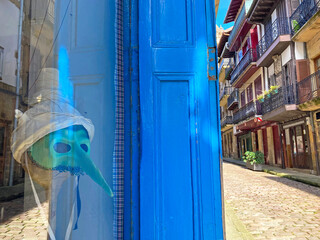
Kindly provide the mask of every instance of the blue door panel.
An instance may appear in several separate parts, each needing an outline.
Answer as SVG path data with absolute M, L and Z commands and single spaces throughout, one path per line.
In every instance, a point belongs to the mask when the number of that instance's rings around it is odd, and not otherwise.
M 212 131 L 218 132 L 217 118 L 210 119 L 212 113 L 217 111 L 210 111 L 210 102 L 209 83 L 207 74 L 208 54 L 208 46 L 206 1 L 180 0 L 175 1 L 163 0 L 139 0 L 139 62 L 141 118 L 141 151 L 140 174 L 140 239 L 147 239 L 223 239 L 220 229 L 222 219 L 221 211 L 220 172 L 216 171 L 219 164 L 219 143 L 213 139 Z M 218 93 L 214 91 L 213 98 Z
M 152 2 L 152 35 L 152 42 L 153 46 L 165 47 L 174 46 L 179 46 L 184 47 L 187 45 L 192 45 L 194 37 L 193 34 L 193 9 L 191 0 L 185 0 L 165 1 L 156 0 Z
M 158 77 L 157 86 L 157 95 L 155 123 L 157 130 L 157 157 L 154 159 L 156 168 L 155 195 L 159 201 L 155 210 L 160 209 L 155 214 L 159 219 L 159 227 L 156 233 L 160 239 L 168 239 L 168 237 L 178 239 L 193 239 L 193 203 L 192 180 L 191 145 L 189 116 L 190 112 L 189 95 L 189 81 L 160 80 Z M 181 233 L 177 229 L 185 229 Z M 179 196 L 183 196 L 183 201 Z

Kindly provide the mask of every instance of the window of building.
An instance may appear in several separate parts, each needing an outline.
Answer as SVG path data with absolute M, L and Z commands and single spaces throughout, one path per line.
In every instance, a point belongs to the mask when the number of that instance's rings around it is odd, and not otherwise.
M 269 86 L 273 86 L 277 85 L 276 80 L 276 75 L 272 74 L 274 75 L 269 76 L 268 81 L 268 86 L 271 87 Z
M 252 84 L 251 84 L 247 87 L 246 91 L 247 89 L 247 98 L 248 102 L 251 102 L 253 99 L 253 95 Z
M 261 76 L 260 76 L 255 80 L 254 84 L 255 88 L 255 97 L 257 100 L 257 96 L 258 96 L 262 94 L 262 83 Z
M 242 91 L 240 95 L 241 97 L 241 107 L 242 107 L 246 104 L 245 97 L 245 91 Z

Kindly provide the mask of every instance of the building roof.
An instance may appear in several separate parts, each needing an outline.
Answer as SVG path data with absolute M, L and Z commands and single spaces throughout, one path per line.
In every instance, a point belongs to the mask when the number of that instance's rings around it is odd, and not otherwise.
M 234 21 L 236 17 L 240 7 L 243 1 L 244 0 L 231 0 L 224 22 L 225 24 L 230 22 Z
M 253 2 L 247 14 L 250 23 L 263 23 L 274 7 L 274 5 L 278 3 L 278 1 L 276 0 L 253 0 Z
M 220 57 L 225 46 L 225 45 L 228 41 L 229 36 L 231 31 L 233 27 L 231 27 L 229 28 L 225 30 L 224 30 L 222 34 L 219 42 L 217 47 L 218 51 L 218 57 Z

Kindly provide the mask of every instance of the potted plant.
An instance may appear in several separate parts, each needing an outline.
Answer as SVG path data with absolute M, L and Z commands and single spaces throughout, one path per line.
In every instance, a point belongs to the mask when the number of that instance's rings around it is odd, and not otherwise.
M 257 100 L 261 103 L 264 102 L 264 96 L 265 95 L 261 94 L 257 96 Z
M 281 86 L 275 85 L 273 86 L 271 86 L 269 91 L 273 94 L 279 93 L 278 92 L 278 88 Z
M 243 157 L 242 157 L 244 162 L 246 162 L 246 164 L 247 168 L 248 168 L 255 171 L 262 171 L 262 165 L 260 165 L 264 163 L 264 155 L 262 152 L 258 151 L 256 152 L 246 151 Z
M 270 98 L 271 94 L 270 90 L 265 90 L 264 93 L 265 98 Z
M 292 24 L 294 32 L 295 33 L 297 33 L 300 28 L 300 25 L 297 20 L 292 20 Z

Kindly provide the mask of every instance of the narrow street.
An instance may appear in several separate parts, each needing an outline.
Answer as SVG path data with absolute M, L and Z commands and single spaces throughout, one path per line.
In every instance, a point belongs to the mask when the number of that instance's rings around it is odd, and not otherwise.
M 21 239 L 28 240 L 39 240 L 46 239 L 47 235 L 47 226 L 38 209 L 33 202 L 35 201 L 25 202 L 23 197 L 7 202 L 1 202 L 0 205 L 1 216 L 0 227 L 0 239 L 21 240 Z M 44 202 L 42 205 L 45 210 L 49 209 L 48 208 L 48 202 Z
M 255 172 L 239 166 L 228 163 L 223 164 L 224 195 L 226 207 L 227 218 L 237 218 L 236 221 L 240 222 L 254 239 L 320 239 L 320 188 L 311 186 L 298 182 L 276 176 L 263 172 Z M 236 240 L 234 239 L 227 238 L 227 240 Z M 230 211 L 235 214 L 231 216 Z M 227 227 L 227 237 L 228 235 L 228 225 Z

